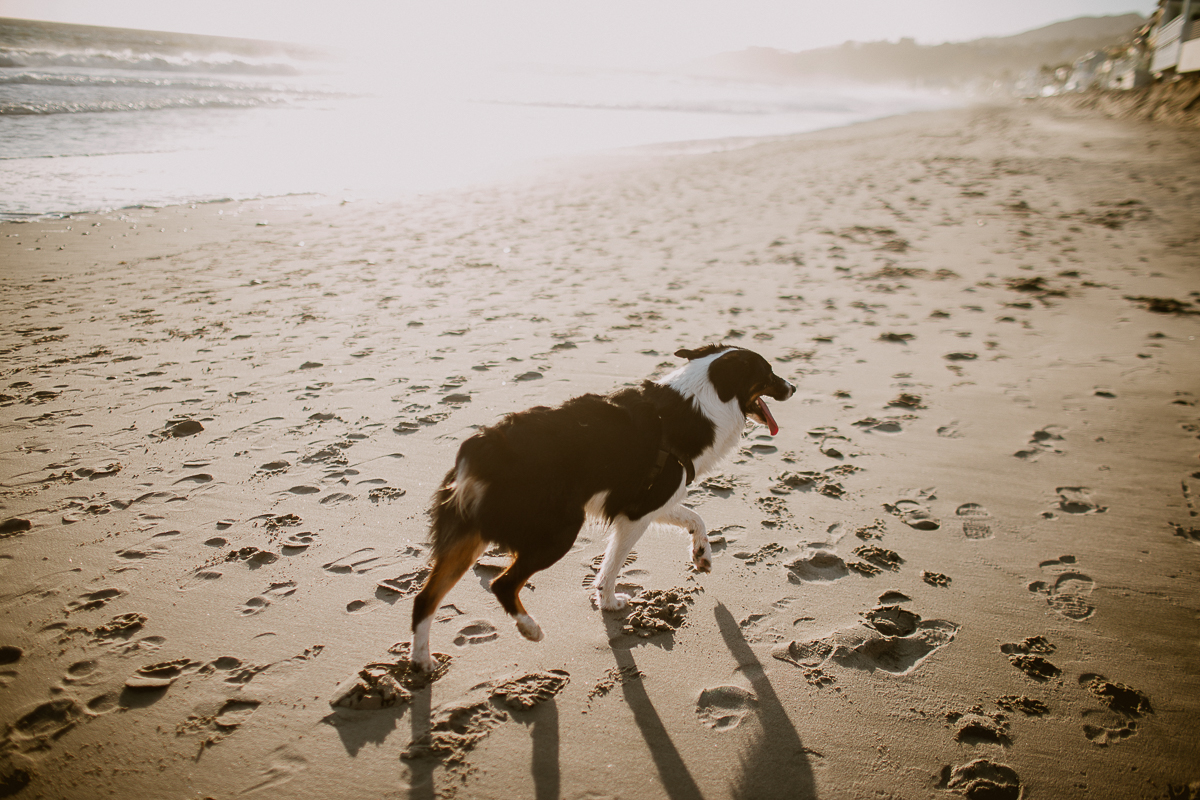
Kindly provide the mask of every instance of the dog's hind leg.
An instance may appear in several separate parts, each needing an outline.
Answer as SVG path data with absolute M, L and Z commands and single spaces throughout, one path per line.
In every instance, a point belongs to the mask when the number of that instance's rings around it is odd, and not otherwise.
M 526 610 L 518 594 L 528 579 L 537 571 L 549 565 L 535 566 L 533 561 L 518 554 L 503 573 L 493 580 L 489 587 L 506 612 L 513 618 L 520 633 L 530 641 L 540 641 L 544 634 L 537 622 Z
M 704 520 L 693 510 L 681 505 L 677 505 L 659 516 L 656 521 L 680 526 L 689 531 L 692 539 L 691 552 L 692 562 L 700 572 L 710 572 L 712 567 L 712 553 Z
M 630 598 L 626 595 L 615 592 L 617 576 L 633 548 L 652 522 L 652 517 L 646 516 L 634 521 L 620 515 L 613 520 L 608 544 L 599 570 L 594 580 L 597 600 L 601 609 L 607 611 L 615 611 L 623 609 Z
M 492 581 L 492 593 L 516 623 L 521 635 L 533 642 L 541 642 L 541 627 L 521 601 L 521 590 L 534 572 L 538 572 L 555 563 L 570 550 L 580 525 L 576 525 L 572 535 L 563 537 L 550 537 L 549 541 L 557 542 L 558 547 L 548 548 L 544 543 L 537 547 L 532 547 L 516 552 L 508 568 Z
M 410 661 L 423 671 L 432 672 L 435 666 L 430 650 L 429 634 L 434 614 L 446 595 L 478 559 L 487 545 L 477 532 L 461 538 L 442 556 L 434 560 L 431 572 L 423 588 L 414 600 L 412 624 L 413 630 L 410 652 Z

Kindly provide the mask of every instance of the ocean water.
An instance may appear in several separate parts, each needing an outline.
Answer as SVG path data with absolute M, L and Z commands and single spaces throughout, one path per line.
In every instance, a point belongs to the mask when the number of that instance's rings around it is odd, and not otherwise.
M 890 87 L 805 87 L 631 71 L 520 66 L 488 69 L 406 62 L 391 54 L 337 54 L 286 44 L 0 19 L 0 219 L 21 219 L 122 208 L 313 193 L 333 199 L 392 199 L 519 174 L 553 159 L 633 147 L 679 143 L 690 151 L 735 147 L 759 137 L 811 131 L 914 110 L 956 105 L 962 98 Z

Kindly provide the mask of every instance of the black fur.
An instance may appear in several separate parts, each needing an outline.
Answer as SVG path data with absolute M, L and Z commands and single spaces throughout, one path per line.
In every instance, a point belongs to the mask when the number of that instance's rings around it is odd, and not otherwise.
M 538 407 L 512 414 L 462 442 L 455 464 L 466 461 L 471 477 L 481 482 L 483 495 L 471 521 L 464 518 L 461 505 L 453 500 L 456 469 L 448 472 L 433 501 L 432 543 L 435 559 L 469 530 L 478 530 L 484 539 L 519 554 L 539 548 L 567 552 L 583 523 L 585 505 L 597 492 L 608 491 L 602 514 L 610 520 L 622 514 L 633 521 L 663 506 L 676 490 L 688 469 L 682 461 L 694 459 L 713 442 L 714 424 L 674 389 L 645 380 L 644 384 L 605 396 L 590 394 L 575 398 L 556 408 Z M 656 470 L 660 450 L 672 456 Z

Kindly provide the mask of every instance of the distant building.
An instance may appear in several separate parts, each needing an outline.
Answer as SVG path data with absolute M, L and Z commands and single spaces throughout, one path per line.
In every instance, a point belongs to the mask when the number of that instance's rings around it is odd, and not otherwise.
M 1066 92 L 1082 92 L 1087 90 L 1097 83 L 1099 71 L 1108 59 L 1108 54 L 1103 51 L 1093 51 L 1076 60 L 1073 65 L 1072 71 L 1063 89 Z
M 1168 71 L 1183 73 L 1200 71 L 1200 4 L 1200 0 L 1159 0 L 1158 21 L 1151 33 L 1151 44 L 1154 49 L 1150 69 L 1158 78 Z

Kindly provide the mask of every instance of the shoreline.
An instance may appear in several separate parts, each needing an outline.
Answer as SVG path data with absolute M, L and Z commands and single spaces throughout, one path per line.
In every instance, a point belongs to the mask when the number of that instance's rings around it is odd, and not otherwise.
M 651 158 L 665 154 L 700 154 L 742 148 L 823 130 L 832 130 L 861 123 L 860 114 L 843 113 L 843 120 L 833 124 L 806 122 L 819 127 L 782 133 L 714 135 L 715 131 L 702 126 L 694 131 L 702 138 L 670 138 L 639 144 L 619 144 L 618 140 L 630 138 L 626 130 L 623 136 L 610 132 L 608 144 L 595 141 L 585 146 L 578 130 L 574 133 L 576 141 L 570 145 L 548 138 L 542 142 L 546 154 L 536 156 L 507 144 L 491 144 L 496 149 L 490 158 L 439 155 L 433 158 L 434 167 L 428 168 L 401 160 L 390 165 L 391 175 L 410 187 L 402 191 L 381 188 L 377 178 L 365 180 L 360 165 L 335 152 L 339 167 L 353 175 L 345 187 L 328 190 L 329 176 L 319 177 L 321 170 L 291 190 L 275 194 L 214 196 L 213 186 L 204 192 L 191 176 L 195 191 L 212 199 L 196 199 L 165 203 L 135 202 L 113 209 L 0 213 L 0 222 L 52 221 L 90 214 L 120 214 L 147 208 L 164 208 L 227 202 L 258 202 L 290 197 L 319 196 L 329 204 L 348 202 L 401 202 L 416 197 L 533 180 L 589 163 Z M 165 151 L 142 155 L 176 157 L 173 163 L 160 165 L 159 169 L 191 170 L 184 157 L 189 152 L 198 157 L 203 153 L 185 148 L 179 151 Z M 130 154 L 106 153 L 91 155 L 37 156 L 28 160 L 83 158 L 84 173 L 88 160 L 121 157 Z M 510 112 L 521 110 L 521 104 L 458 100 L 451 103 L 466 107 L 494 105 Z M 621 108 L 561 107 L 577 113 L 595 112 L 622 115 Z M 870 112 L 876 120 L 915 112 L 911 111 L 892 112 L 878 106 Z M 389 169 L 387 152 L 378 152 L 374 161 L 378 168 Z M 456 145 L 488 149 L 485 141 L 471 143 L 464 139 Z M 578 126 L 578 121 L 566 118 L 557 121 L 569 129 Z M 142 199 L 151 191 L 176 192 L 176 188 L 144 189 Z M 960 96 L 951 108 L 972 102 L 968 97 Z M 532 104 L 529 108 L 543 112 L 555 106 Z M 424 147 L 438 144 L 437 139 L 417 140 Z M 125 164 L 123 168 L 141 172 L 138 164 Z M 926 97 L 920 104 L 911 99 L 909 105 L 930 105 Z M 607 126 L 618 132 L 623 127 L 609 122 Z M 284 185 L 276 177 L 272 185 L 277 189 Z M 116 198 L 124 194 L 124 188 L 114 189 Z M 665 136 L 666 130 L 657 130 L 658 135 Z M 216 186 L 215 192 L 228 191 Z M 268 180 L 265 172 L 259 180 Z
M 0 777 L 20 798 L 150 794 L 339 796 L 352 776 L 364 795 L 411 797 L 953 797 L 990 782 L 997 797 L 1175 797 L 1200 781 L 1193 722 L 1200 714 L 1194 640 L 1200 593 L 1196 357 L 1200 295 L 1194 260 L 1200 133 L 1021 105 L 918 112 L 715 153 L 590 161 L 552 175 L 382 204 L 312 205 L 250 201 L 0 226 L 5 314 L 0 463 Z M 652 637 L 629 635 L 622 615 L 601 615 L 582 586 L 605 542 L 593 528 L 525 596 L 548 638 L 524 642 L 485 589 L 496 562 L 486 557 L 448 597 L 433 628 L 432 649 L 452 656 L 445 676 L 378 710 L 329 705 L 370 664 L 398 664 L 425 558 L 425 506 L 460 440 L 504 413 L 666 373 L 676 348 L 724 339 L 762 352 L 799 391 L 773 408 L 781 434 L 749 429 L 739 453 L 688 497 L 718 539 L 711 575 L 692 573 L 686 533 L 667 528 L 648 532 L 620 580 L 635 591 L 676 590 L 684 622 Z M 547 695 L 530 709 L 505 699 L 515 678 Z

